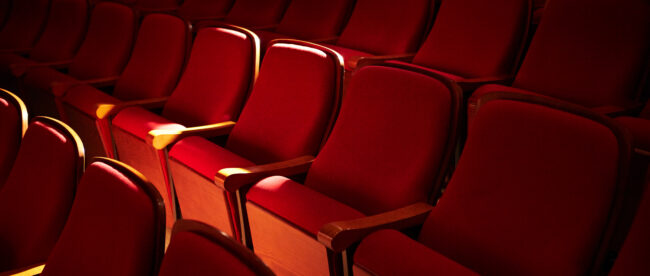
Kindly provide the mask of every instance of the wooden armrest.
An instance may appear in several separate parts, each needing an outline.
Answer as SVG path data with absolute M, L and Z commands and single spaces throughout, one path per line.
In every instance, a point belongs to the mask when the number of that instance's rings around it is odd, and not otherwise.
M 22 77 L 29 69 L 37 67 L 51 67 L 55 69 L 60 69 L 67 68 L 72 62 L 72 60 L 63 60 L 61 61 L 50 62 L 36 63 L 19 63 L 10 65 L 10 70 L 12 75 L 18 77 Z
M 317 43 L 333 43 L 337 41 L 339 37 L 340 36 L 334 36 L 330 37 L 327 37 L 311 39 L 307 40 L 310 42 Z
M 147 144 L 159 150 L 165 149 L 169 145 L 178 141 L 183 138 L 191 136 L 214 137 L 229 134 L 236 123 L 232 121 L 228 121 L 210 125 L 191 127 L 179 130 L 152 130 L 148 133 Z
M 4 49 L 0 49 L 0 53 L 3 54 L 11 53 L 21 55 L 25 55 L 29 53 L 33 48 L 31 47 L 27 47 L 29 48 L 20 48 Z
M 414 57 L 416 53 L 406 53 L 403 54 L 375 56 L 359 57 L 356 61 L 354 68 L 358 68 L 370 65 L 383 63 L 387 61 L 392 60 L 407 61 L 405 62 L 411 61 Z
M 335 252 L 341 252 L 345 250 L 353 244 L 360 241 L 366 236 L 373 232 L 383 229 L 403 229 L 423 224 L 433 206 L 425 203 L 417 203 L 399 209 L 372 216 L 351 220 L 328 223 L 322 227 L 317 235 L 318 240 L 327 247 Z
M 45 264 L 43 263 L 37 263 L 39 264 L 35 264 L 20 268 L 8 271 L 2 272 L 0 272 L 0 276 L 10 275 L 21 276 L 28 276 L 37 275 L 41 274 L 44 268 Z
M 272 30 L 276 28 L 279 24 L 272 24 L 268 25 L 254 26 L 250 27 L 250 29 L 255 30 Z
M 463 91 L 468 92 L 474 91 L 479 87 L 486 84 L 497 84 L 508 85 L 512 83 L 515 78 L 511 75 L 501 75 L 503 76 L 498 76 L 478 78 L 473 78 L 463 79 L 456 82 L 461 87 Z
M 125 108 L 135 106 L 140 106 L 144 108 L 149 109 L 162 108 L 167 101 L 169 97 L 162 97 L 158 98 L 154 98 L 122 102 L 118 104 L 97 104 L 96 115 L 98 119 L 102 119 L 116 115 L 120 111 Z
M 290 176 L 304 173 L 308 171 L 314 159 L 314 156 L 303 156 L 289 160 L 245 168 L 225 168 L 220 170 L 215 177 L 215 184 L 225 190 L 232 193 L 247 185 L 253 184 L 262 179 L 273 175 Z

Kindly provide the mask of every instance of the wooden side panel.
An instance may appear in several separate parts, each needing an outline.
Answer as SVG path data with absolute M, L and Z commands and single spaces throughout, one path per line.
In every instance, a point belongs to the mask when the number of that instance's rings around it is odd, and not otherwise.
M 235 237 L 233 227 L 231 220 L 226 193 L 215 185 L 212 180 L 209 180 L 184 165 L 173 159 L 169 159 L 170 172 L 172 176 L 175 186 L 182 218 L 196 220 L 206 223 L 222 231 L 231 237 Z
M 312 236 L 294 227 L 278 217 L 253 203 L 247 202 L 246 205 L 254 251 L 277 275 L 329 275 L 327 249 Z

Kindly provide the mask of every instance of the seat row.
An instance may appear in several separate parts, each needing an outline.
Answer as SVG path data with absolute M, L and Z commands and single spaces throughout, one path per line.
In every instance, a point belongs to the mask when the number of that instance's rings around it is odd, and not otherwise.
M 555 273 L 579 274 L 606 270 L 608 257 L 622 246 L 611 275 L 647 271 L 648 191 L 633 221 L 627 221 L 623 202 L 630 202 L 629 191 L 641 187 L 632 176 L 632 145 L 623 130 L 612 121 L 578 106 L 512 93 L 493 94 L 482 98 L 456 169 L 435 207 L 427 205 L 422 197 L 446 172 L 436 159 L 451 159 L 449 148 L 440 145 L 450 142 L 439 134 L 451 132 L 448 121 L 454 122 L 453 101 L 460 98 L 460 89 L 443 78 L 399 67 L 374 65 L 362 68 L 351 80 L 350 89 L 331 134 L 318 157 L 273 167 L 267 179 L 258 168 L 220 170 L 225 186 L 253 182 L 246 195 L 236 194 L 246 244 L 277 273 L 336 274 L 348 269 L 345 261 L 353 261 L 355 275 L 428 274 L 436 272 L 456 275 L 480 273 L 546 274 Z M 114 275 L 137 271 L 137 276 L 154 273 L 162 254 L 165 218 L 162 196 L 139 173 L 116 161 L 101 159 L 91 164 L 77 186 L 84 162 L 82 143 L 70 128 L 55 120 L 37 116 L 26 131 L 10 173 L 0 192 L 0 217 L 8 224 L 0 230 L 3 240 L 10 241 L 3 254 L 8 269 L 45 261 L 44 275 L 99 274 Z M 225 254 L 212 252 L 195 234 L 174 234 L 165 259 L 180 258 L 168 265 L 163 261 L 161 273 L 185 273 L 190 269 L 238 269 Z M 26 114 L 15 96 L 4 92 L 2 113 L 17 118 L 16 131 L 3 130 L 4 136 L 22 136 Z M 398 231 L 419 228 L 414 240 Z M 409 93 L 409 101 L 395 100 L 400 93 Z M 258 275 L 266 270 L 255 260 Z M 306 172 L 305 178 L 287 178 Z M 200 235 L 207 226 L 196 226 Z M 28 197 L 34 203 L 24 209 Z M 175 228 L 189 224 L 181 220 Z M 33 198 L 35 193 L 48 196 Z
M 163 260 L 165 241 L 165 219 L 162 199 L 153 186 L 138 172 L 123 163 L 110 159 L 98 158 L 84 171 L 84 156 L 82 143 L 74 131 L 60 121 L 46 117 L 35 117 L 25 132 L 26 125 L 3 125 L 3 138 L 18 136 L 21 141 L 13 166 L 7 166 L 5 158 L 8 153 L 3 152 L 3 177 L 0 189 L 0 217 L 4 223 L 0 230 L 0 239 L 3 245 L 0 249 L 0 274 L 8 275 L 21 272 L 28 275 L 75 275 L 185 275 L 202 271 L 218 275 L 272 275 L 271 271 L 247 249 L 213 228 L 198 222 L 180 220 L 175 224 L 169 248 Z M 0 99 L 3 120 L 26 123 L 24 108 L 18 98 L 3 90 Z M 11 169 L 7 178 L 4 171 L 7 167 Z

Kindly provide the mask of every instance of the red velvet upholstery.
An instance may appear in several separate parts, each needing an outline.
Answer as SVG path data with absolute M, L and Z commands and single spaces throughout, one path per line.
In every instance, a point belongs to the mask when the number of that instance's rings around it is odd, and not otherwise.
M 333 0 L 329 1 L 313 0 L 292 0 L 278 26 L 271 33 L 259 32 L 258 34 L 264 46 L 273 39 L 280 38 L 277 36 L 292 37 L 303 39 L 307 39 L 330 38 L 338 35 L 343 27 L 349 11 L 354 4 L 352 0 Z
M 429 0 L 413 0 L 406 4 L 402 1 L 390 0 L 357 0 L 356 5 L 347 25 L 343 31 L 336 45 L 374 54 L 396 54 L 412 52 L 416 51 L 423 37 L 427 23 L 431 16 L 433 2 Z
M 6 20 L 9 16 L 9 14 L 11 9 L 12 1 L 10 0 L 6 0 L 8 1 L 4 1 L 0 2 L 0 27 L 1 29 L 4 25 Z
M 20 99 L 6 90 L 0 89 L 0 188 L 1 190 L 10 172 L 16 157 L 27 121 L 27 111 L 24 105 Z
M 200 222 L 189 220 L 181 220 L 175 224 L 169 247 L 164 257 L 160 271 L 158 275 L 162 276 L 185 275 L 231 275 L 252 276 L 273 275 L 263 263 L 249 250 L 240 244 L 226 236 L 218 230 Z
M 395 230 L 380 230 L 370 235 L 363 240 L 355 252 L 354 259 L 355 269 L 359 268 L 366 271 L 371 272 L 381 273 L 381 275 L 478 275 L 478 274 L 444 256 L 415 241 Z M 391 254 L 380 254 L 388 252 Z
M 234 0 L 185 0 L 182 4 L 177 11 L 177 14 L 187 20 L 193 21 L 197 21 L 203 19 L 216 19 L 224 17 L 233 5 Z
M 0 49 L 6 49 L 27 48 L 32 47 L 39 37 L 48 15 L 50 0 L 25 0 L 23 1 L 13 1 L 11 12 L 7 21 L 4 26 L 0 31 Z
M 83 148 L 73 132 L 58 122 L 38 117 L 30 125 L 22 141 L 16 160 L 4 186 L 0 191 L 0 220 L 4 223 L 0 229 L 0 271 L 19 268 L 45 261 L 53 248 L 67 220 L 75 195 L 78 178 L 83 169 Z
M 427 201 L 433 190 L 439 188 L 439 182 L 446 171 L 451 157 L 449 150 L 454 143 L 460 93 L 458 88 L 431 76 L 408 70 L 385 66 L 368 66 L 360 69 L 351 79 L 339 116 L 328 140 L 308 171 L 304 186 L 282 177 L 271 177 L 255 184 L 246 195 L 248 206 L 257 205 L 277 218 L 276 223 L 303 230 L 315 238 L 317 233 L 326 223 L 357 218 L 399 208 L 413 203 Z M 264 255 L 271 256 L 284 269 L 296 271 L 301 269 L 292 264 L 297 261 L 275 256 L 292 256 L 299 253 L 292 247 L 280 249 L 269 244 L 289 243 L 295 237 L 288 235 L 278 236 L 257 231 L 264 226 L 248 213 L 248 217 L 254 249 L 265 248 Z M 302 259 L 298 262 L 310 262 L 309 266 L 326 260 Z M 283 250 L 291 253 L 281 253 L 273 250 Z M 268 226 L 276 230 L 281 226 Z
M 342 70 L 340 62 L 334 53 L 323 48 L 283 43 L 276 43 L 271 46 L 267 52 L 261 68 L 259 77 L 243 110 L 227 141 L 225 148 L 212 144 L 203 138 L 185 138 L 170 149 L 171 172 L 183 216 L 204 221 L 204 213 L 190 209 L 189 205 L 196 206 L 206 206 L 210 204 L 225 204 L 225 199 L 221 198 L 215 199 L 205 195 L 194 194 L 197 189 L 217 190 L 212 181 L 217 171 L 227 167 L 245 167 L 255 164 L 262 164 L 286 160 L 306 155 L 316 155 L 338 105 Z M 204 182 L 189 181 L 187 175 L 196 175 L 198 171 Z M 227 220 L 220 228 L 238 226 Z M 221 207 L 217 212 L 228 212 Z M 192 171 L 187 171 L 186 167 L 190 167 Z M 226 193 L 220 189 L 218 193 Z
M 226 22 L 237 25 L 248 27 L 257 27 L 268 26 L 279 23 L 290 1 L 288 0 L 236 0 L 234 4 L 224 19 Z
M 80 183 L 74 204 L 62 234 L 47 261 L 42 275 L 151 275 L 157 270 L 164 248 L 164 227 L 163 204 L 159 194 L 152 190 L 153 188 L 135 173 L 122 165 L 104 161 L 96 161 L 89 166 Z
M 638 208 L 635 218 L 622 249 L 619 254 L 609 275 L 615 276 L 618 275 L 646 275 L 650 274 L 650 265 L 647 261 L 650 254 L 650 237 L 648 234 L 650 231 L 650 182 L 647 182 L 644 194 L 642 201 Z
M 485 1 L 481 0 L 450 0 L 442 2 L 432 29 L 423 45 L 417 53 L 412 62 L 416 64 L 469 78 L 499 76 L 513 74 L 530 20 L 530 1 L 514 0 Z
M 330 222 L 354 219 L 364 217 L 362 213 L 334 199 L 317 192 L 301 184 L 284 177 L 279 176 L 275 176 L 264 179 L 254 186 L 247 194 L 248 200 L 255 203 L 260 206 L 264 206 L 267 210 L 279 216 L 295 225 L 306 232 L 316 236 L 323 225 Z
M 86 25 L 88 17 L 88 8 L 86 0 L 52 0 L 49 14 L 47 22 L 42 34 L 30 54 L 30 58 L 37 61 L 48 61 L 65 60 L 73 58 L 81 42 L 86 31 Z
M 625 127 L 631 132 L 634 142 L 635 146 L 646 151 L 650 152 L 650 119 L 643 118 L 629 117 L 619 117 L 615 120 Z
M 650 8 L 648 1 L 638 0 L 626 1 L 621 3 L 603 0 L 568 0 L 566 1 L 549 1 L 544 12 L 544 18 L 541 22 L 514 82 L 513 86 L 590 107 L 609 105 L 626 106 L 634 99 L 650 52 Z
M 604 234 L 616 216 L 615 206 L 620 203 L 621 190 L 625 185 L 621 177 L 627 174 L 630 151 L 629 144 L 618 131 L 605 125 L 603 117 L 587 117 L 579 115 L 582 111 L 569 112 L 552 108 L 546 105 L 507 98 L 493 100 L 482 104 L 472 124 L 464 150 L 453 176 L 444 194 L 429 216 L 420 233 L 419 242 L 454 261 L 481 274 L 514 274 L 537 275 L 565 274 L 570 275 L 585 274 L 596 266 L 595 259 L 604 249 L 609 237 Z M 575 111 L 576 107 L 564 107 Z

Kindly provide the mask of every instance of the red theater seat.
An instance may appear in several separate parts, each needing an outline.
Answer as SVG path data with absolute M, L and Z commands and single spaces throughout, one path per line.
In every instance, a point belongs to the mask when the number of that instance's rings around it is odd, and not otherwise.
M 172 142 L 179 141 L 170 148 L 168 162 L 182 217 L 201 221 L 220 229 L 232 237 L 239 239 L 239 230 L 238 208 L 235 204 L 235 195 L 244 191 L 230 182 L 243 177 L 260 178 L 269 175 L 265 170 L 296 159 L 300 160 L 316 154 L 328 133 L 338 109 L 341 93 L 342 64 L 337 54 L 323 47 L 305 42 L 279 41 L 269 47 L 261 68 L 259 77 L 236 123 L 228 122 L 204 127 L 190 128 L 180 131 L 153 131 L 149 133 L 156 148 L 163 149 Z M 205 138 L 221 136 L 229 133 L 225 145 L 216 145 Z M 217 173 L 224 168 L 233 173 L 232 178 Z M 184 138 L 191 135 L 199 135 L 204 137 L 195 136 Z
M 482 95 L 497 91 L 521 91 L 551 97 L 578 104 L 590 108 L 599 113 L 610 114 L 627 111 L 639 107 L 636 101 L 650 52 L 650 2 L 643 0 L 633 0 L 622 2 L 615 2 L 604 0 L 564 0 L 562 1 L 551 1 L 546 5 L 543 18 L 536 32 L 520 69 L 511 87 L 495 85 L 481 87 L 470 100 L 470 110 Z
M 169 247 L 164 256 L 160 271 L 158 276 L 192 275 L 230 275 L 253 276 L 269 276 L 274 275 L 250 250 L 218 230 L 197 221 L 185 220 L 179 220 L 174 226 L 173 232 Z
M 354 0 L 332 0 L 328 1 L 316 0 L 292 0 L 282 19 L 276 27 L 269 30 L 259 30 L 255 32 L 260 38 L 263 50 L 271 40 L 281 38 L 297 38 L 305 40 L 331 39 L 339 35 L 349 14 L 354 4 Z
M 385 223 L 369 226 L 377 228 L 405 228 L 423 224 L 416 241 L 390 230 L 383 230 L 372 234 L 359 245 L 354 256 L 354 275 L 385 275 L 400 274 L 405 270 L 414 275 L 429 275 L 441 271 L 458 274 L 505 275 L 596 275 L 608 249 L 612 231 L 617 222 L 629 171 L 631 146 L 623 132 L 608 119 L 577 106 L 513 93 L 500 93 L 484 97 L 470 129 L 466 144 L 454 173 L 444 193 L 435 207 L 408 214 L 374 217 L 375 221 Z
M 167 166 L 164 157 L 166 153 L 147 144 L 148 132 L 157 129 L 176 130 L 219 123 L 226 121 L 236 121 L 240 111 L 256 77 L 259 64 L 259 45 L 254 35 L 247 30 L 235 27 L 201 28 L 196 37 L 188 64 L 178 85 L 164 105 L 160 116 L 142 107 L 134 106 L 129 101 L 115 105 L 106 117 L 115 116 L 112 122 L 112 134 L 118 159 L 131 165 L 148 177 L 162 195 L 167 207 L 167 223 L 170 228 L 175 220 L 175 205 L 167 175 Z
M 86 146 L 88 156 L 114 156 L 108 123 L 102 104 L 114 105 L 126 101 L 140 100 L 149 102 L 158 103 L 170 94 L 178 81 L 186 55 L 189 50 L 189 25 L 181 18 L 165 14 L 150 14 L 143 19 L 133 51 L 127 65 L 117 80 L 111 94 L 107 94 L 89 85 L 82 85 L 74 86 L 67 91 L 63 97 L 63 112 L 62 116 L 72 127 L 78 131 Z
M 83 172 L 84 152 L 81 142 L 71 128 L 56 120 L 45 117 L 36 117 L 29 126 L 22 140 L 15 162 L 7 179 L 0 191 L 0 220 L 3 224 L 0 228 L 0 271 L 13 270 L 44 262 L 54 247 L 68 218 L 77 188 L 77 184 Z
M 27 69 L 33 66 L 55 66 L 64 67 L 70 64 L 70 60 L 75 55 L 86 31 L 86 26 L 88 15 L 88 5 L 87 0 L 52 0 L 48 17 L 45 27 L 40 37 L 29 52 L 28 56 L 24 57 L 17 53 L 4 53 L 0 54 L 0 74 L 2 74 L 2 86 L 16 88 L 15 81 L 17 78 L 22 76 Z M 8 37 L 9 41 L 16 38 Z
M 63 95 L 70 87 L 83 83 L 94 85 L 100 85 L 107 80 L 114 80 L 122 71 L 128 60 L 131 51 L 136 30 L 136 15 L 132 9 L 122 4 L 110 2 L 100 2 L 94 6 L 90 19 L 87 32 L 84 40 L 77 53 L 71 61 L 66 74 L 47 67 L 40 67 L 32 68 L 26 72 L 22 81 L 23 93 L 27 99 L 31 110 L 36 114 L 44 114 L 57 117 L 60 115 L 57 107 Z
M 28 120 L 27 110 L 22 100 L 12 93 L 4 89 L 0 89 L 0 189 L 2 188 L 10 172 L 16 157 L 23 136 L 27 128 Z
M 280 21 L 288 5 L 292 1 L 288 0 L 236 0 L 234 4 L 225 17 L 212 20 L 201 21 L 196 23 L 195 27 L 199 28 L 212 25 L 219 23 L 225 23 L 232 24 L 252 29 L 265 29 L 274 28 Z
M 47 259 L 42 275 L 154 275 L 158 269 L 164 252 L 165 230 L 164 208 L 162 199 L 155 189 L 141 174 L 124 164 L 110 159 L 98 158 L 87 169 L 79 185 L 75 201 L 64 229 L 52 252 Z
M 29 52 L 38 39 L 45 24 L 48 14 L 50 4 L 50 0 L 23 0 L 19 1 L 13 1 L 11 11 L 7 20 L 4 26 L 0 31 L 0 53 L 14 52 L 25 53 Z
M 304 185 L 286 177 L 278 176 L 269 177 L 255 184 L 246 195 L 246 209 L 254 251 L 277 273 L 289 272 L 301 275 L 319 275 L 348 268 L 340 268 L 341 255 L 356 239 L 349 236 L 343 239 L 331 236 L 331 222 L 358 219 L 399 208 L 418 202 L 427 202 L 439 192 L 444 178 L 449 172 L 451 159 L 456 143 L 456 131 L 461 102 L 460 89 L 441 77 L 407 67 L 369 66 L 361 69 L 352 77 L 342 108 L 331 135 L 311 166 L 304 164 L 303 173 L 308 170 Z
M 219 19 L 225 17 L 228 12 L 231 8 L 235 0 L 185 0 L 182 4 L 177 11 L 177 14 L 183 18 L 192 22 L 197 22 L 203 20 L 215 19 Z
M 357 0 L 351 16 L 341 35 L 334 43 L 325 45 L 337 51 L 344 57 L 346 70 L 354 70 L 359 59 L 375 55 L 402 55 L 406 54 L 412 56 L 417 50 L 425 35 L 425 30 L 434 16 L 434 0 L 413 0 L 406 3 L 396 0 Z
M 431 70 L 455 81 L 467 92 L 471 92 L 483 83 L 498 82 L 509 82 L 514 75 L 521 57 L 530 22 L 531 5 L 530 1 L 520 0 L 502 0 L 494 1 L 472 0 L 446 0 L 441 4 L 432 29 L 427 38 L 414 57 L 411 63 Z M 367 62 L 371 62 L 373 58 L 369 58 Z M 380 60 L 384 58 L 374 58 Z

